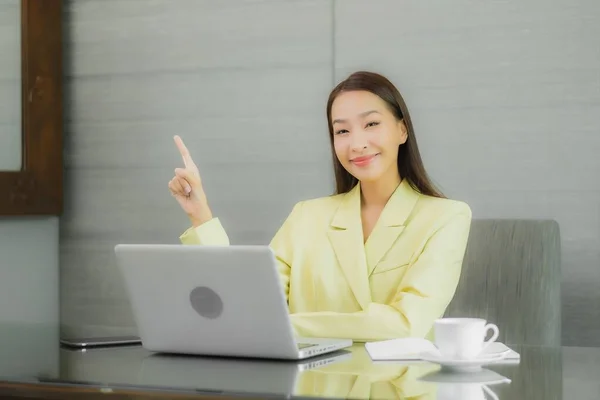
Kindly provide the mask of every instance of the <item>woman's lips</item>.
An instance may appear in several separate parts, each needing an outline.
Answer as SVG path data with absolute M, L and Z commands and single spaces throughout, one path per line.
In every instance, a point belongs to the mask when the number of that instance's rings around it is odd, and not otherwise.
M 371 162 L 379 153 L 367 156 L 365 156 L 357 157 L 351 160 L 352 163 L 358 166 L 365 166 L 371 163 Z

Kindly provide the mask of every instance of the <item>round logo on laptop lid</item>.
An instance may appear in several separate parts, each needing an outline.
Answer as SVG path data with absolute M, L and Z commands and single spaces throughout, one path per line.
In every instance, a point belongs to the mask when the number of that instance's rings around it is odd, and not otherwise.
M 223 303 L 219 295 L 213 290 L 207 287 L 195 287 L 190 293 L 190 302 L 193 308 L 200 316 L 211 319 L 216 319 L 222 314 L 223 308 Z

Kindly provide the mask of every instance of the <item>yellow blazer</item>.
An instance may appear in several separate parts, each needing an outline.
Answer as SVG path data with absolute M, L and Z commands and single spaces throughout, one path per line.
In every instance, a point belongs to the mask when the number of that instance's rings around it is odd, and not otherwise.
M 347 338 L 360 342 L 403 337 L 430 337 L 434 320 L 442 316 L 453 296 L 459 279 L 471 223 L 471 210 L 467 204 L 453 200 L 436 198 L 419 194 L 404 179 L 391 197 L 364 245 L 361 217 L 360 183 L 348 193 L 298 202 L 270 243 L 278 262 L 278 269 L 288 303 L 291 320 L 298 335 L 312 337 Z M 180 237 L 182 244 L 229 245 L 229 239 L 217 217 L 200 226 L 188 229 Z

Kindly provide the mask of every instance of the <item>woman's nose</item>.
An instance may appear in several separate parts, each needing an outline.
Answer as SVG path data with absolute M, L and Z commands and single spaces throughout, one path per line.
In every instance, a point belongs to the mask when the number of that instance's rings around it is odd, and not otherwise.
M 362 151 L 362 150 L 367 148 L 368 141 L 367 140 L 365 135 L 361 133 L 356 133 L 353 137 L 352 141 L 351 148 L 354 151 Z

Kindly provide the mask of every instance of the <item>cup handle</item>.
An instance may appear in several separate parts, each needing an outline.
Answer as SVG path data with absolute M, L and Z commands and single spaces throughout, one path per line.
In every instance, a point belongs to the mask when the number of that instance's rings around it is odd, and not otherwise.
M 494 391 L 493 391 L 488 387 L 486 385 L 482 385 L 482 388 L 485 393 L 486 394 L 494 400 L 499 400 L 498 396 L 496 395 Z
M 484 349 L 492 343 L 496 341 L 498 338 L 499 334 L 499 330 L 496 324 L 490 323 L 485 326 L 485 336 L 487 336 L 489 330 L 493 331 L 492 337 L 483 343 L 482 349 Z

